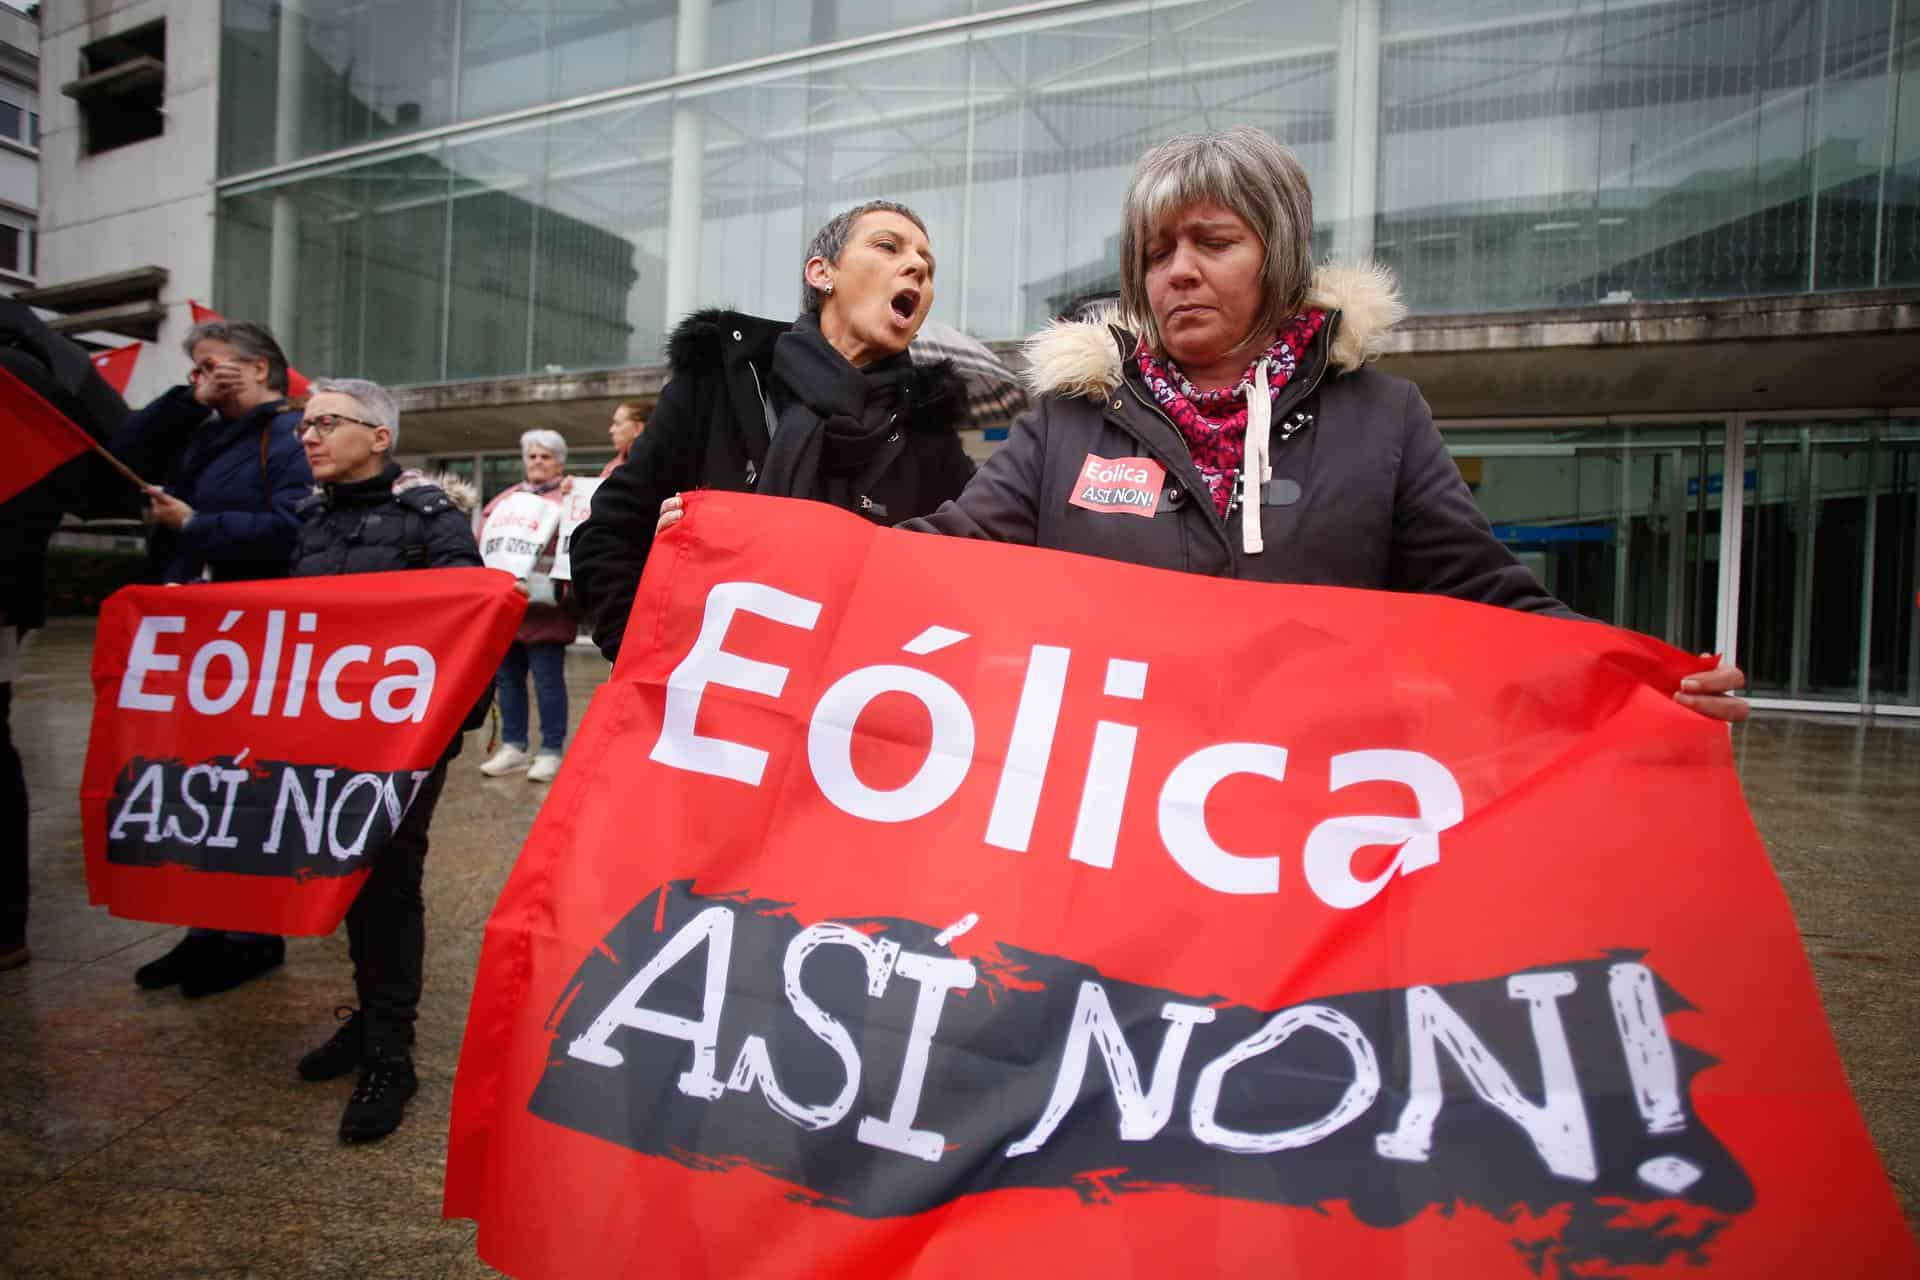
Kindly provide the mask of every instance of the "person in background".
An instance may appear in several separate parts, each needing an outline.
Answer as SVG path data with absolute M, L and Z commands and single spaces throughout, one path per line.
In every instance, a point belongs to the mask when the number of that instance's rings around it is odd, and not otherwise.
M 394 463 L 399 417 L 393 396 L 377 383 L 355 379 L 317 379 L 296 433 L 320 490 L 305 502 L 289 574 L 302 577 L 427 568 L 478 567 L 482 561 L 467 517 L 476 495 L 450 475 L 431 479 Z M 360 1075 L 338 1126 L 342 1140 L 363 1141 L 383 1137 L 397 1128 L 418 1085 L 411 1052 L 424 972 L 425 938 L 422 878 L 432 814 L 462 740 L 457 732 L 431 772 L 420 782 L 402 820 L 377 856 L 345 919 L 359 1009 L 344 1008 L 344 1020 L 329 1039 L 300 1059 L 297 1072 L 307 1081 L 327 1081 L 357 1070 Z
M 603 479 L 626 462 L 633 446 L 643 433 L 645 426 L 645 406 L 639 401 L 624 401 L 616 407 L 609 428 L 609 435 L 615 450 L 615 456 L 603 467 L 599 478 Z
M 530 605 L 496 678 L 502 747 L 479 768 L 487 777 L 501 777 L 524 769 L 531 782 L 549 782 L 557 775 L 567 733 L 569 709 L 563 669 L 566 649 L 578 632 L 568 585 L 550 578 L 558 543 L 557 528 L 540 555 L 527 585 Z M 532 492 L 558 507 L 563 505 L 572 481 L 563 472 L 568 447 L 558 432 L 538 429 L 525 432 L 520 439 L 525 480 L 504 490 L 486 505 L 482 523 L 506 497 L 523 492 Z M 539 715 L 541 738 L 538 752 L 530 755 L 530 726 L 527 684 L 531 672 Z
M 257 324 L 216 321 L 194 326 L 183 345 L 191 363 L 187 380 L 129 417 L 114 437 L 113 451 L 147 479 L 165 478 L 148 490 L 149 559 L 158 581 L 173 583 L 278 578 L 285 575 L 300 521 L 296 508 L 312 492 L 313 473 L 292 431 L 302 415 L 286 400 L 288 360 L 271 333 Z M 136 970 L 135 981 L 147 990 L 177 986 L 189 998 L 223 992 L 283 963 L 284 942 L 278 936 L 193 929 L 173 950 Z
M 966 387 L 947 361 L 918 366 L 907 351 L 934 301 L 934 257 L 923 221 L 903 204 L 871 200 L 832 217 L 813 237 L 802 263 L 802 313 L 796 321 L 775 321 L 732 311 L 705 310 L 678 325 L 667 346 L 672 375 L 631 455 L 631 464 L 615 469 L 593 494 L 591 516 L 572 536 L 572 574 L 597 645 L 611 661 L 617 653 L 663 503 L 694 487 L 823 500 L 885 525 L 930 512 L 962 490 L 974 469 L 955 431 L 966 415 Z

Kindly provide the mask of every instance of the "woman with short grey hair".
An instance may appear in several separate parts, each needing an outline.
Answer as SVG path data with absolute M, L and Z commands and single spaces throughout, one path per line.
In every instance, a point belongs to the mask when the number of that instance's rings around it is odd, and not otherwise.
M 522 585 L 530 604 L 496 678 L 502 746 L 479 767 L 485 776 L 500 777 L 525 770 L 529 781 L 549 782 L 557 775 L 567 733 L 569 710 L 564 675 L 564 655 L 579 629 L 568 584 L 551 577 L 558 548 L 557 526 Z M 557 431 L 530 428 L 519 438 L 525 479 L 501 492 L 484 508 L 482 525 L 504 501 L 517 494 L 531 493 L 562 509 L 572 489 L 572 478 L 564 473 L 568 444 Z M 527 685 L 531 673 L 540 723 L 541 739 L 538 751 L 530 754 L 530 724 Z
M 924 222 L 905 205 L 875 199 L 831 217 L 812 237 L 801 260 L 801 315 L 789 323 L 721 309 L 697 312 L 677 326 L 667 346 L 672 376 L 624 464 L 611 470 L 594 494 L 591 518 L 577 531 L 570 551 L 574 581 L 593 620 L 593 637 L 610 661 L 617 652 L 662 508 L 677 509 L 680 492 L 700 487 L 821 500 L 885 525 L 929 512 L 959 493 L 974 469 L 955 432 L 966 411 L 966 390 L 948 362 L 917 364 L 907 349 L 934 301 L 935 258 Z
M 1288 149 L 1258 129 L 1244 127 L 1175 137 L 1146 152 L 1132 177 L 1121 208 L 1119 316 L 1055 325 L 1028 341 L 1029 379 L 1037 401 L 956 501 L 911 528 L 1035 545 L 1222 577 L 1432 593 L 1535 612 L 1572 616 L 1495 537 L 1454 464 L 1416 386 L 1365 368 L 1405 310 L 1390 272 L 1375 263 L 1312 265 L 1312 194 L 1305 171 Z M 1716 719 L 1744 719 L 1746 704 L 1727 695 L 1744 682 L 1736 668 L 1688 676 L 1676 700 Z

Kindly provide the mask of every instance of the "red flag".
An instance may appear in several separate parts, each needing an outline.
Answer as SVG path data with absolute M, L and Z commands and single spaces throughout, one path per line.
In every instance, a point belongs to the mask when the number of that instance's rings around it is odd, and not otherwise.
M 311 389 L 310 379 L 289 365 L 288 372 L 288 397 L 296 399 L 306 397 Z M 194 300 L 189 299 L 192 320 L 195 325 L 209 322 L 222 321 L 226 318 L 218 312 Z
M 137 340 L 119 348 L 94 353 L 91 357 L 94 367 L 115 391 L 124 396 L 143 345 Z
M 333 931 L 363 883 L 370 860 L 399 823 L 422 776 L 433 767 L 493 677 L 526 607 L 509 576 L 483 568 L 408 571 L 402 584 L 386 574 L 122 589 L 102 606 L 92 672 L 97 699 L 81 797 L 90 900 L 121 916 L 157 922 L 306 935 Z
M 90 450 L 95 444 L 90 436 L 11 372 L 0 368 L 0 431 L 4 431 L 8 458 L 7 465 L 0 469 L 0 502 L 11 499 L 66 462 Z
M 444 1208 L 478 1220 L 480 1255 L 515 1276 L 711 1275 L 1278 1274 L 1469 1276 L 1911 1274 L 1914 1248 L 1842 1074 L 1789 908 L 1746 812 L 1724 727 L 1677 707 L 1671 692 L 1701 661 L 1635 634 L 1428 596 L 1222 581 L 1018 547 L 884 530 L 823 505 L 701 492 L 652 555 L 611 682 L 600 689 L 488 923 L 455 1091 Z

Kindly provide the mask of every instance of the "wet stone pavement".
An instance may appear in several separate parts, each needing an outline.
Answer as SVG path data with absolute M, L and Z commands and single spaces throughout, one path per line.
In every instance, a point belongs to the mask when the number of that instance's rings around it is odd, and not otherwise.
M 293 1073 L 297 1057 L 328 1034 L 351 991 L 345 936 L 290 940 L 285 967 L 227 994 L 196 1001 L 134 987 L 133 970 L 171 947 L 178 930 L 114 918 L 86 904 L 76 797 L 91 710 L 91 622 L 63 619 L 33 640 L 14 694 L 13 733 L 26 765 L 33 810 L 32 965 L 0 976 L 0 1276 L 149 1276 L 456 1277 L 494 1274 L 475 1257 L 472 1226 L 438 1216 L 452 1080 L 484 923 L 545 791 L 520 776 L 491 781 L 478 776 L 479 734 L 470 735 L 435 816 L 427 873 L 427 983 L 415 1056 L 422 1086 L 401 1129 L 383 1142 L 346 1148 L 335 1130 L 353 1080 L 307 1085 Z M 1859 1102 L 1911 1222 L 1920 1222 L 1920 898 L 1920 724 L 1763 716 L 1735 732 L 1741 775 L 1757 821 L 1791 899 Z M 566 661 L 575 725 L 606 668 L 594 652 L 576 647 Z

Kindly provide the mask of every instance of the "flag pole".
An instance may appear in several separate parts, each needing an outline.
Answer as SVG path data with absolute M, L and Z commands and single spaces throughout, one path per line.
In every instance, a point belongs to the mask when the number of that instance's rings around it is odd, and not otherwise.
M 89 439 L 89 446 L 93 452 L 108 463 L 119 473 L 144 493 L 150 488 L 147 482 L 117 457 L 96 441 Z

